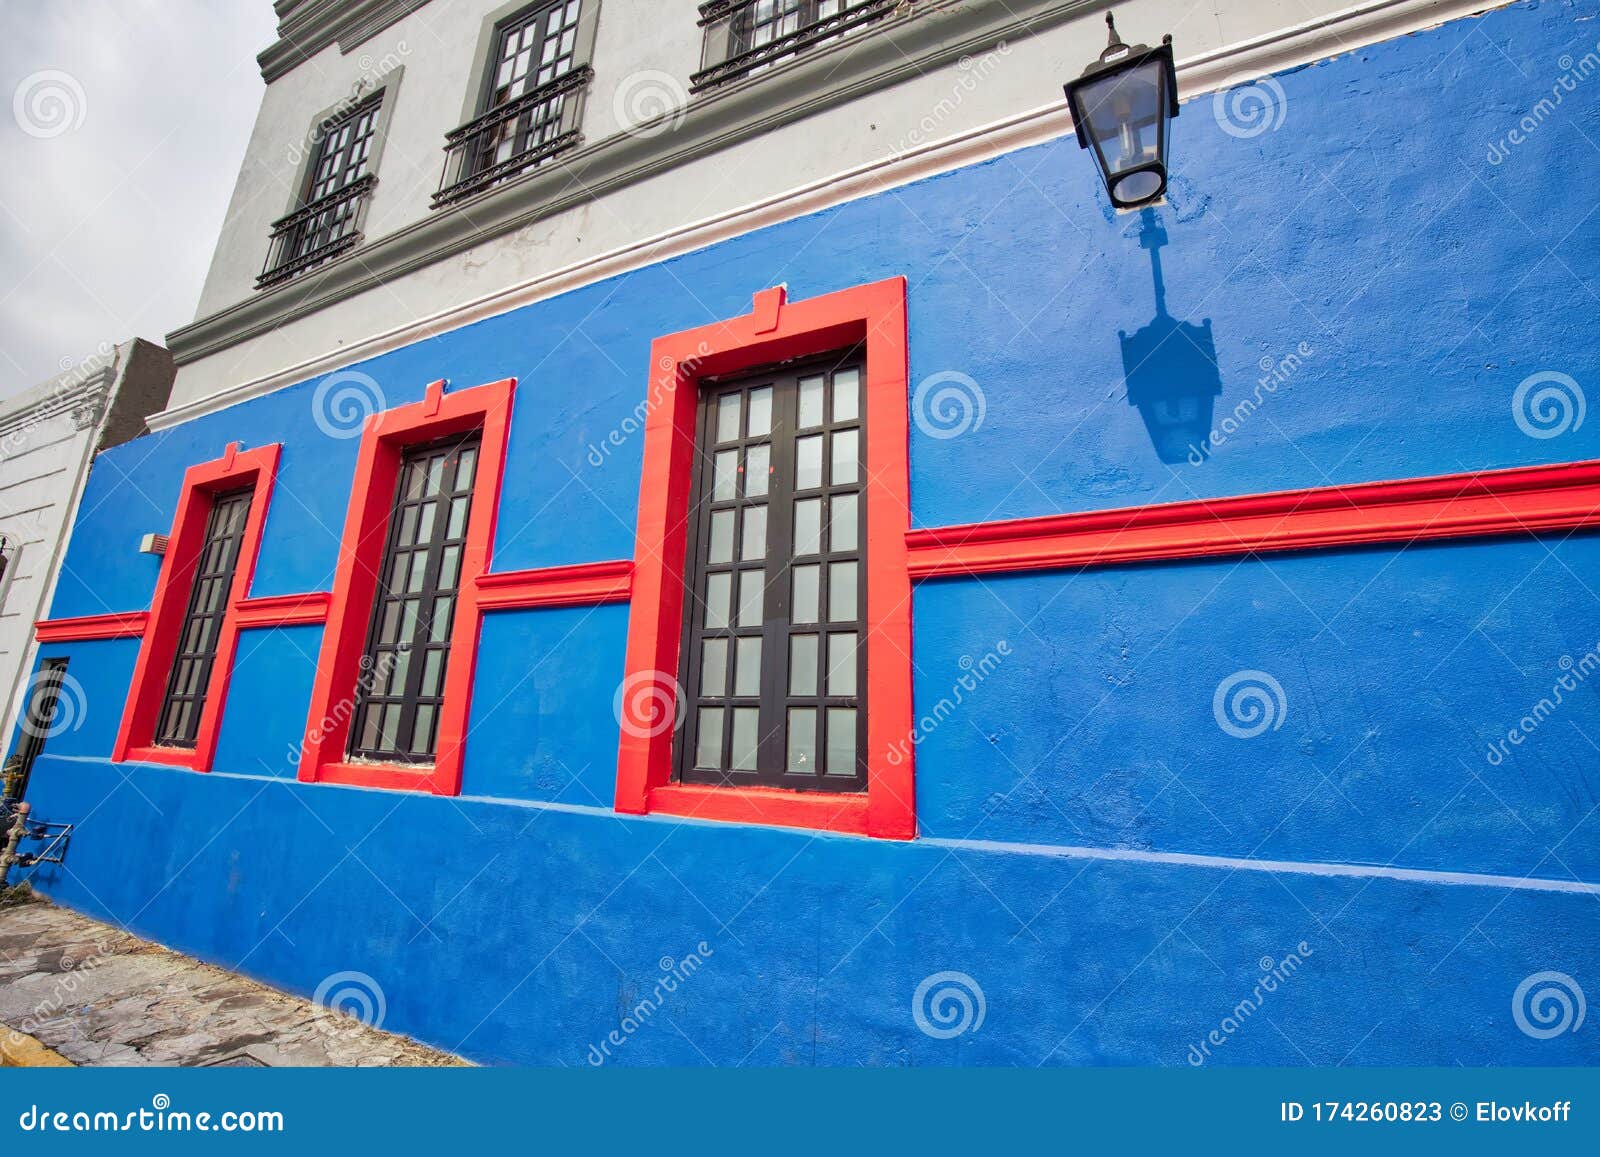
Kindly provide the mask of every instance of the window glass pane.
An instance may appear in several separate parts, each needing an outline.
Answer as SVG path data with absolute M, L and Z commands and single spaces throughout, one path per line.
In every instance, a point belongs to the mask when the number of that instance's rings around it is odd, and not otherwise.
M 811 708 L 791 708 L 788 713 L 788 769 L 793 772 L 814 773 L 816 769 L 816 710 Z
M 855 621 L 857 617 L 857 594 L 856 589 L 857 565 L 854 561 L 830 564 L 828 584 L 829 620 L 835 622 Z
M 757 764 L 758 728 L 759 709 L 754 707 L 739 707 L 733 709 L 731 768 L 737 770 L 756 770 Z
M 453 588 L 457 586 L 459 574 L 459 565 L 462 546 L 454 545 L 444 549 L 442 554 L 439 584 L 440 588 Z
M 769 433 L 771 428 L 772 387 L 766 386 L 755 389 L 750 392 L 747 436 L 751 438 L 763 437 Z
M 738 451 L 734 450 L 720 452 L 716 455 L 712 498 L 716 501 L 725 501 L 736 497 Z
M 430 501 L 421 506 L 415 542 L 421 544 L 428 543 L 432 540 L 438 502 Z
M 828 708 L 827 713 L 827 735 L 826 768 L 831 775 L 854 775 L 856 771 L 856 710 L 852 708 Z
M 470 489 L 473 483 L 477 452 L 475 448 L 468 447 L 461 451 L 458 461 L 455 485 L 455 489 L 463 491 Z
M 828 642 L 828 659 L 827 693 L 831 696 L 854 696 L 856 692 L 856 647 L 857 637 L 854 632 L 830 634 Z
M 413 754 L 430 754 L 433 749 L 433 739 L 432 732 L 434 716 L 436 709 L 434 705 L 424 704 L 418 706 L 414 722 L 409 749 Z
M 707 581 L 704 626 L 709 629 L 727 628 L 730 605 L 732 576 L 726 572 L 708 575 Z
M 738 620 L 738 627 L 757 627 L 762 624 L 763 616 L 764 574 L 763 570 L 745 570 L 740 573 L 740 602 Z
M 820 376 L 799 379 L 799 387 L 797 429 L 806 429 L 820 425 L 823 420 L 823 403 L 824 379 Z
M 741 551 L 741 559 L 746 560 L 759 560 L 765 558 L 767 534 L 767 508 L 763 505 L 745 507 Z
M 713 512 L 710 525 L 710 537 L 707 560 L 713 564 L 731 562 L 733 553 L 733 540 L 736 511 L 730 509 Z
M 449 640 L 452 623 L 453 597 L 443 596 L 434 600 L 430 622 L 430 642 L 441 642 Z
M 728 640 L 724 638 L 706 639 L 703 644 L 701 674 L 701 693 L 708 696 L 721 697 L 726 694 L 726 674 L 728 647 Z
M 794 507 L 794 556 L 801 556 L 821 553 L 821 514 L 822 502 L 820 498 L 796 500 Z
M 834 423 L 855 421 L 859 415 L 859 370 L 853 368 L 837 371 L 833 379 L 833 397 L 832 416 Z
M 818 635 L 796 635 L 791 637 L 790 665 L 788 691 L 790 696 L 814 696 L 817 691 Z
M 698 715 L 695 766 L 705 768 L 719 768 L 721 764 L 721 752 L 724 708 L 719 707 L 701 707 Z
M 856 549 L 858 542 L 857 515 L 858 501 L 856 494 L 840 494 L 833 497 L 830 502 L 831 510 L 829 538 L 829 550 L 836 552 L 846 552 Z
M 796 441 L 795 489 L 802 490 L 816 488 L 822 484 L 822 467 L 823 435 L 810 436 Z
M 792 567 L 793 581 L 793 595 L 791 605 L 791 617 L 793 622 L 809 624 L 818 622 L 819 604 L 819 566 L 813 565 Z
M 734 695 L 744 697 L 755 697 L 760 695 L 760 669 L 762 642 L 761 637 L 738 638 L 737 645 L 737 662 Z
M 720 395 L 717 401 L 716 424 L 716 440 L 721 443 L 738 439 L 741 397 L 737 392 Z
M 404 589 L 406 593 L 416 593 L 422 590 L 427 567 L 428 555 L 426 551 L 418 551 L 410 554 L 410 572 Z
M 852 430 L 834 432 L 832 442 L 832 465 L 831 480 L 834 485 L 851 484 L 856 483 L 858 476 L 858 430 Z
M 763 497 L 768 493 L 770 465 L 770 444 L 763 443 L 749 447 L 747 453 L 745 484 L 745 493 L 747 497 Z
M 385 693 L 392 696 L 403 696 L 409 668 L 411 655 L 411 651 L 397 651 L 386 657 L 390 658 L 387 685 L 384 689 Z M 434 689 L 422 691 L 426 695 L 437 695 L 437 662 L 431 671 L 434 677 Z M 374 679 L 374 686 L 381 686 L 378 681 Z M 438 659 L 439 653 L 434 651 L 434 657 Z
M 465 531 L 470 500 L 466 497 L 459 497 L 451 501 L 449 519 L 446 537 L 452 539 L 459 539 L 463 537 Z

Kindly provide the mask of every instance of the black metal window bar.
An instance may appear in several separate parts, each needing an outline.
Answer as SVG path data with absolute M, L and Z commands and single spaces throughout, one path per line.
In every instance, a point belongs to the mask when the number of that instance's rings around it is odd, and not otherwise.
M 835 40 L 887 15 L 908 0 L 710 0 L 700 5 L 699 25 L 705 29 L 701 69 L 691 77 L 691 92 L 700 92 L 756 73 L 825 42 Z
M 481 436 L 475 431 L 408 450 L 403 460 L 363 667 L 350 749 L 353 757 L 394 763 L 432 763 L 436 747 L 438 723 Z
M 440 188 L 432 198 L 435 207 L 463 199 L 521 173 L 578 144 L 582 92 L 593 76 L 588 65 L 575 66 L 581 0 L 559 0 L 522 11 L 498 28 L 477 118 L 447 134 L 445 163 Z
M 252 497 L 250 488 L 214 496 L 203 543 L 195 568 L 191 593 L 165 695 L 156 740 L 161 745 L 190 748 L 194 746 L 217 647 L 219 631 L 230 595 Z
M 865 789 L 865 531 L 862 489 L 862 360 L 858 350 L 703 389 L 697 474 L 690 524 L 688 594 L 681 679 L 689 709 L 678 737 L 677 768 L 682 782 L 724 785 L 762 785 L 826 791 L 859 791 Z
M 327 261 L 354 247 L 362 239 L 359 227 L 361 211 L 377 177 L 366 170 L 383 96 L 381 91 L 353 108 L 320 124 L 316 148 L 300 207 L 274 223 L 265 265 L 257 280 L 258 289 L 277 284 Z

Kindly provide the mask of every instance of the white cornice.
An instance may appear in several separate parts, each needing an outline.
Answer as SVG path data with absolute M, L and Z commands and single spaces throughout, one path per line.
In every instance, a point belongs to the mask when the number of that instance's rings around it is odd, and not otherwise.
M 1067 135 L 1073 131 L 1064 103 L 1055 102 L 797 187 L 786 192 L 655 235 L 311 357 L 277 372 L 149 417 L 151 430 L 163 429 L 299 382 L 511 310 L 774 224 Z M 1291 69 L 1512 3 L 1507 0 L 1370 0 L 1335 13 L 1177 62 L 1186 102 L 1266 74 Z

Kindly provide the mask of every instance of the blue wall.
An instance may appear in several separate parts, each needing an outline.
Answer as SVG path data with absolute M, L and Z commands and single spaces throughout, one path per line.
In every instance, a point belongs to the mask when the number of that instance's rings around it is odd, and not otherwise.
M 612 1053 L 616 1063 L 1190 1063 L 1190 1051 L 1253 991 L 1262 959 L 1303 952 L 1304 966 L 1212 1052 L 1215 1063 L 1600 1063 L 1594 1029 L 1538 1041 L 1515 1026 L 1511 994 L 1530 973 L 1559 970 L 1600 992 L 1594 893 L 1482 880 L 1600 881 L 1599 683 L 1583 683 L 1500 760 L 1486 754 L 1600 639 L 1594 537 L 1553 536 L 923 583 L 914 602 L 917 710 L 933 720 L 917 744 L 919 841 L 909 845 L 612 814 L 626 606 L 490 613 L 479 654 L 462 800 L 296 783 L 293 779 L 321 629 L 253 630 L 242 638 L 213 775 L 107 763 L 135 653 L 127 641 L 62 646 L 89 709 L 40 761 L 29 796 L 45 818 L 79 822 L 68 865 L 35 881 L 59 900 L 299 993 L 340 971 L 368 972 L 387 995 L 387 1026 L 485 1061 L 581 1064 L 671 963 L 706 945 L 705 965 Z M 1593 213 L 1591 138 L 1600 140 L 1600 84 L 1580 85 L 1500 163 L 1486 153 L 1554 84 L 1553 61 L 1594 50 L 1595 26 L 1574 5 L 1525 4 L 1281 75 L 1282 126 L 1245 139 L 1226 132 L 1208 96 L 1185 105 L 1172 146 L 1178 176 L 1160 221 L 1168 310 L 1213 328 L 1220 421 L 1288 353 L 1300 364 L 1205 460 L 1163 462 L 1126 390 L 1119 334 L 1149 324 L 1156 311 L 1138 217 L 1113 217 L 1074 141 L 1057 141 L 748 235 L 361 363 L 390 406 L 413 400 L 437 376 L 463 387 L 513 374 L 520 379 L 495 549 L 496 570 L 629 557 L 641 458 L 637 434 L 590 460 L 642 399 L 653 337 L 748 310 L 751 292 L 784 281 L 797 299 L 901 273 L 909 279 L 912 384 L 949 370 L 983 391 L 983 422 L 954 438 L 912 425 L 912 521 L 925 526 L 1600 456 L 1600 422 L 1545 439 L 1523 434 L 1511 407 L 1518 382 L 1543 369 L 1594 382 L 1600 216 Z M 157 568 L 131 537 L 169 524 L 184 469 L 234 440 L 285 445 L 253 594 L 329 589 L 357 443 L 318 432 L 314 380 L 120 447 L 97 459 L 53 607 L 54 617 L 148 607 Z M 965 972 L 986 994 L 983 1026 L 946 1041 L 918 1030 L 911 1001 L 926 976 Z M 1263 671 L 1282 689 L 1276 728 L 1243 740 L 1218 727 L 1213 691 L 1236 671 Z M 955 712 L 937 708 L 993 652 Z M 1316 875 L 1318 864 L 1382 866 L 1367 875 Z

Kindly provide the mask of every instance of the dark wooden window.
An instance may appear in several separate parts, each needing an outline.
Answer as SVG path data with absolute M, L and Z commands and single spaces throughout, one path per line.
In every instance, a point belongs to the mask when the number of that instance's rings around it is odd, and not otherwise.
M 258 287 L 276 283 L 331 259 L 360 242 L 359 217 L 366 197 L 375 182 L 367 167 L 384 94 L 380 92 L 318 126 L 316 148 L 298 208 L 274 224 L 267 262 L 258 280 Z
M 476 118 L 447 135 L 447 161 L 440 189 L 434 196 L 435 206 L 475 193 L 527 170 L 578 141 L 577 121 L 582 89 L 589 79 L 588 66 L 578 67 L 581 0 L 558 0 L 530 6 L 497 26 Z
M 455 609 L 478 456 L 480 436 L 477 431 L 408 450 L 403 459 L 365 654 L 350 750 L 352 757 L 392 762 L 425 763 L 433 761 Z
M 862 357 L 851 351 L 731 381 L 706 383 L 701 400 L 698 465 L 689 536 L 688 601 L 681 678 L 689 708 L 676 757 L 682 782 L 853 791 L 865 789 L 864 505 L 863 500 Z
M 201 549 L 196 565 L 191 593 L 165 695 L 155 742 L 162 745 L 190 748 L 194 746 L 216 652 L 218 636 L 231 590 L 253 491 L 246 488 L 214 496 Z

